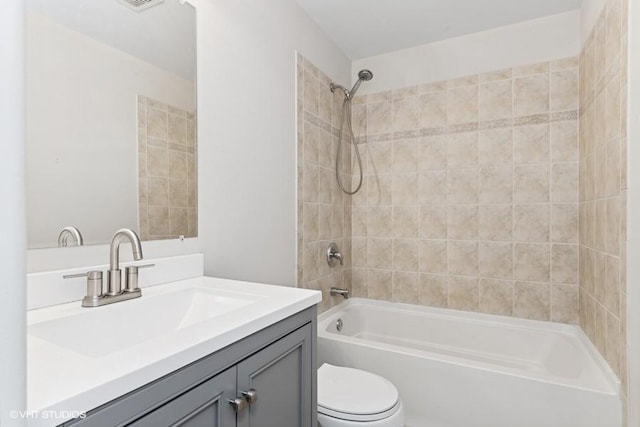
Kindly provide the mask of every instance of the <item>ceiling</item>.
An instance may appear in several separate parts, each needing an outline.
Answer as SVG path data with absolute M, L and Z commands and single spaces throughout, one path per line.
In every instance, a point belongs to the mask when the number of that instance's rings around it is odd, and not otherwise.
M 26 0 L 29 10 L 39 12 L 72 29 L 154 65 L 192 81 L 195 77 L 196 59 L 196 22 L 195 9 L 187 3 L 183 4 L 178 0 L 166 0 L 160 4 L 140 12 L 133 11 L 114 0 Z
M 358 59 L 477 32 L 573 10 L 580 7 L 582 0 L 296 0 L 301 6 L 320 26 L 350 59 Z

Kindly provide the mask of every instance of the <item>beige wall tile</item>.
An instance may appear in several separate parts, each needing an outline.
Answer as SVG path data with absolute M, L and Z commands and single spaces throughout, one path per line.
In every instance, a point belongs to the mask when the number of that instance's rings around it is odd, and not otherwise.
M 393 99 L 392 103 L 393 115 L 393 128 L 394 132 L 401 132 L 419 129 L 420 111 L 419 99 L 416 95 L 410 97 Z
M 393 175 L 369 175 L 366 179 L 367 184 L 365 188 L 360 191 L 367 191 L 368 205 L 371 206 L 392 206 L 393 184 Z
M 167 178 L 148 177 L 147 180 L 148 202 L 150 206 L 158 206 L 169 207 L 169 182 Z
M 482 204 L 502 204 L 511 203 L 513 198 L 513 167 L 502 167 L 500 168 L 484 168 L 480 169 L 479 196 L 479 202 Z
M 537 166 L 519 166 L 514 168 L 514 202 L 519 203 L 545 203 L 549 202 L 550 193 L 549 182 L 549 166 L 545 165 Z
M 511 80 L 503 80 L 479 85 L 479 121 L 502 119 L 512 117 L 513 111 L 513 93 Z
M 546 244 L 520 243 L 516 243 L 514 247 L 514 279 L 521 281 L 529 281 L 548 282 L 550 278 L 550 246 Z
M 514 236 L 514 240 L 520 242 L 545 242 L 549 241 L 550 233 L 550 212 L 549 205 L 545 204 L 539 205 L 514 205 L 514 226 L 513 230 Z
M 447 142 L 447 164 L 449 169 L 458 168 L 470 168 L 478 166 L 478 132 L 465 132 L 461 133 L 449 134 Z
M 419 303 L 425 305 L 437 307 L 447 307 L 448 303 L 448 297 L 447 276 L 443 275 L 420 274 L 419 293 Z
M 389 238 L 367 238 L 367 260 L 369 268 L 392 269 L 393 267 L 393 240 Z
M 577 284 L 578 276 L 578 249 L 577 245 L 567 245 L 553 244 L 551 250 L 551 280 L 553 283 L 564 284 Z
M 441 205 L 429 205 L 420 207 L 420 237 L 427 239 L 447 239 L 447 229 L 448 225 L 447 216 L 447 206 Z
M 512 279 L 513 275 L 513 244 L 509 242 L 479 242 L 479 273 L 481 277 L 500 279 Z
M 149 235 L 167 235 L 170 233 L 169 214 L 169 207 L 163 207 L 149 206 L 148 210 L 149 228 Z
M 551 321 L 555 322 L 575 324 L 578 323 L 578 286 L 552 285 L 551 288 Z
M 578 142 L 577 121 L 573 120 L 574 121 L 556 122 L 550 124 L 551 158 L 551 162 L 569 162 L 578 160 Z
M 509 316 L 513 315 L 513 299 L 514 287 L 513 282 L 509 281 L 490 279 L 480 279 L 479 286 L 479 310 L 486 313 L 500 315 L 505 315 Z
M 419 301 L 419 273 L 414 273 L 399 271 L 393 271 L 392 301 L 404 303 L 415 304 Z
M 382 134 L 391 132 L 392 113 L 390 101 L 384 101 L 370 104 L 367 104 L 367 129 L 369 134 Z
M 452 170 L 449 170 L 447 178 L 447 201 L 451 204 L 473 204 L 478 203 L 478 184 L 479 178 L 477 169 L 456 169 Z
M 422 272 L 434 274 L 447 274 L 448 269 L 447 250 L 447 240 L 419 240 L 419 270 Z
M 393 234 L 393 208 L 389 206 L 390 207 L 374 207 L 368 208 L 368 212 L 367 216 L 368 220 L 367 234 L 371 237 L 391 237 Z
M 550 154 L 550 131 L 549 124 L 543 124 L 541 125 L 527 125 L 514 127 L 514 162 L 519 165 L 526 164 L 531 164 L 548 163 Z
M 390 141 L 384 141 L 382 142 L 378 142 L 368 143 L 368 159 L 369 163 L 368 171 L 372 174 L 387 174 L 393 172 L 393 143 Z
M 577 163 L 560 163 L 558 164 L 553 164 L 551 168 L 551 191 L 550 196 L 552 202 L 561 202 L 565 203 L 576 202 L 578 201 L 578 194 L 577 190 L 578 186 L 578 167 Z
M 474 122 L 478 120 L 478 86 L 472 85 L 448 90 L 447 97 L 447 119 L 449 124 L 466 123 Z
M 414 238 L 419 235 L 420 215 L 420 206 L 401 206 L 393 208 L 393 236 L 397 238 Z
M 431 92 L 422 94 L 419 99 L 420 107 L 420 117 L 419 124 L 421 128 L 434 128 L 446 126 L 447 122 L 447 93 L 444 89 L 443 91 Z
M 578 106 L 578 72 L 577 68 L 561 71 L 551 72 L 550 77 L 550 105 L 551 111 L 559 111 L 576 110 Z
M 391 301 L 392 293 L 392 281 L 393 279 L 391 271 L 384 270 L 368 269 L 368 298 Z
M 473 276 L 478 276 L 478 242 L 468 241 L 456 241 L 450 240 L 448 244 L 448 272 L 450 275 Z
M 447 235 L 449 239 L 460 240 L 478 240 L 478 226 L 479 222 L 478 215 L 478 206 L 472 205 L 462 205 L 460 206 L 449 206 L 447 214 Z
M 419 170 L 422 172 L 426 172 L 434 170 L 445 170 L 447 167 L 447 135 L 438 135 L 436 136 L 425 137 L 420 140 L 419 149 Z
M 534 283 L 516 282 L 514 293 L 514 314 L 518 317 L 539 320 L 550 320 L 550 285 L 542 283 Z
M 403 175 L 394 175 L 392 186 L 392 201 L 394 205 L 414 205 L 419 203 L 418 190 L 418 174 L 405 174 Z
M 485 167 L 510 166 L 513 164 L 513 127 L 501 129 L 491 129 L 479 131 L 479 154 L 478 152 L 479 165 Z
M 551 207 L 551 241 L 557 243 L 578 243 L 578 208 L 577 204 L 553 204 Z
M 479 206 L 479 237 L 481 240 L 500 241 L 510 241 L 513 237 L 512 231 L 513 217 L 513 209 L 512 205 L 493 205 L 489 206 Z
M 411 140 L 398 140 L 393 142 L 393 172 L 397 174 L 401 174 L 414 173 L 418 171 L 419 155 L 419 142 L 416 138 Z
M 449 276 L 447 284 L 448 284 L 448 304 L 451 308 L 463 310 L 477 311 L 479 302 L 479 282 L 477 278 Z
M 447 170 L 442 171 L 433 171 L 421 173 L 419 177 L 419 203 L 423 205 L 446 204 L 448 199 L 447 174 Z
M 519 77 L 514 79 L 514 116 L 524 116 L 548 112 L 549 110 L 549 79 L 547 74 L 535 75 L 525 77 Z
M 513 68 L 513 76 L 515 77 L 519 76 L 523 76 L 535 74 L 546 74 L 549 70 L 549 63 L 545 62 L 540 63 L 532 64 Z
M 419 269 L 418 244 L 419 241 L 415 239 L 393 239 L 393 269 L 397 270 L 417 272 Z

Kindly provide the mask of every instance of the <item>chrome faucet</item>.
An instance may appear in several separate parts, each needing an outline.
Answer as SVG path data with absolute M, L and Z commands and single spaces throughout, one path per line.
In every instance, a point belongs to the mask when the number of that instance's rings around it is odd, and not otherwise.
M 83 239 L 82 235 L 77 227 L 73 226 L 65 226 L 61 231 L 58 237 L 58 247 L 77 246 L 83 246 Z M 69 239 L 71 239 L 71 246 L 69 243 Z
M 332 268 L 339 262 L 341 266 L 344 265 L 343 257 L 338 247 L 335 242 L 332 242 L 327 249 L 326 254 L 327 261 L 328 265 Z
M 119 264 L 119 252 L 120 244 L 124 238 L 128 239 L 132 247 L 133 257 L 136 261 L 143 259 L 142 249 L 139 237 L 133 230 L 124 228 L 119 230 L 113 235 L 110 247 L 110 265 L 107 276 L 107 295 L 112 296 L 119 295 L 122 291 L 121 280 L 122 276 Z M 124 292 L 133 292 L 134 290 L 125 287 Z
M 63 276 L 65 279 L 70 278 L 87 277 L 87 293 L 82 302 L 82 307 L 96 307 L 117 302 L 140 297 L 142 295 L 138 283 L 138 273 L 140 268 L 151 267 L 155 265 L 153 264 L 138 266 L 126 266 L 125 283 L 124 289 L 122 289 L 122 274 L 120 269 L 119 256 L 119 252 L 120 244 L 124 239 L 128 239 L 132 246 L 134 260 L 137 261 L 143 259 L 142 249 L 139 237 L 135 232 L 129 229 L 121 229 L 116 232 L 112 238 L 110 249 L 110 265 L 107 275 L 107 291 L 103 292 L 103 271 L 91 271 L 86 273 L 67 275 Z

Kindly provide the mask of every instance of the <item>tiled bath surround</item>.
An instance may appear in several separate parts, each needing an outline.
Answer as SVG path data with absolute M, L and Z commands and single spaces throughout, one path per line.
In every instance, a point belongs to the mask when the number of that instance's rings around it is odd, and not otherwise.
M 139 160 L 138 173 L 139 227 L 140 237 L 145 240 L 176 238 L 180 236 L 197 237 L 197 150 L 195 117 L 193 113 L 138 95 L 138 152 Z
M 585 44 L 580 60 L 580 177 L 579 206 L 580 230 L 579 234 L 580 254 L 580 324 L 622 382 L 623 397 L 627 396 L 626 300 L 626 189 L 627 67 L 627 0 L 609 0 Z
M 303 57 L 298 56 L 297 65 L 297 122 L 298 207 L 298 252 L 298 286 L 322 291 L 323 295 L 320 311 L 324 311 L 332 305 L 341 302 L 341 297 L 330 297 L 329 292 L 331 287 L 350 287 L 351 247 L 351 197 L 341 192 L 336 182 L 335 165 L 343 97 L 338 93 L 332 94 L 329 88 L 331 79 Z M 326 249 L 332 241 L 338 245 L 344 257 L 344 266 L 329 267 L 326 261 Z M 350 154 L 347 145 L 343 144 L 343 153 L 340 169 L 345 185 L 351 186 Z
M 573 323 L 578 322 L 578 208 L 577 120 L 578 58 L 567 59 L 500 71 L 355 98 L 361 103 L 357 120 L 366 159 L 366 186 L 352 199 L 352 282 L 354 294 L 374 298 L 545 320 Z

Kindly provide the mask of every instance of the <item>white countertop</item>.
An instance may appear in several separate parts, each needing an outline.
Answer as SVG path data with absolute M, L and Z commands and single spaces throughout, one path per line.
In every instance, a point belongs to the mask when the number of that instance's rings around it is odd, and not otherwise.
M 87 411 L 129 392 L 309 307 L 321 301 L 321 292 L 278 286 L 273 286 L 205 277 L 201 277 L 145 288 L 141 298 L 96 308 L 82 308 L 79 301 L 27 312 L 27 359 L 27 409 L 30 415 L 28 426 L 51 426 L 66 421 L 56 415 L 71 411 Z M 178 304 L 180 298 L 172 299 L 174 295 L 183 295 L 192 289 L 218 297 L 223 301 L 244 301 L 240 305 L 194 323 L 184 317 L 176 320 L 171 306 L 154 304 L 154 301 L 171 300 Z M 66 320 L 75 337 L 64 336 L 64 328 L 57 326 L 52 334 L 43 326 L 50 322 L 54 325 L 64 325 Z M 153 322 L 145 325 L 125 324 L 124 312 L 138 315 L 138 323 Z M 193 301 L 188 309 L 200 319 L 207 307 L 193 307 Z M 119 330 L 140 327 L 151 330 L 148 335 L 136 335 L 136 328 L 121 334 Z M 107 325 L 102 325 L 104 318 L 117 320 Z

